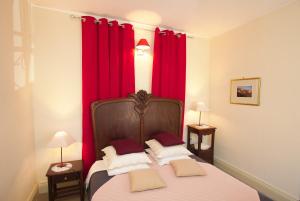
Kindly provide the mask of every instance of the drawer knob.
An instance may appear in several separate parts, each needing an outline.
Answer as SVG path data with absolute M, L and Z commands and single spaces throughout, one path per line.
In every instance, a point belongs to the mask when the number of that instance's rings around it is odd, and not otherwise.
M 67 180 L 68 179 L 66 175 L 64 178 L 64 180 Z

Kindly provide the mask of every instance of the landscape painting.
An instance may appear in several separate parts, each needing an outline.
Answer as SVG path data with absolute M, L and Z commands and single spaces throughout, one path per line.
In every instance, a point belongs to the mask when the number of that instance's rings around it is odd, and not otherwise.
M 251 105 L 255 105 L 256 106 L 260 105 L 260 87 L 261 79 L 259 78 L 244 78 L 242 79 L 237 79 L 231 80 L 230 99 L 230 103 L 233 104 Z
M 237 97 L 252 97 L 252 86 L 237 86 Z

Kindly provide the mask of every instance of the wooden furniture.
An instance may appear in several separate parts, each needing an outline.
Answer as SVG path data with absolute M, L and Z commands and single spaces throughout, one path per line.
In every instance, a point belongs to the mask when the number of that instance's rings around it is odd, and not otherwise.
M 212 164 L 214 163 L 214 146 L 215 132 L 216 128 L 211 126 L 204 127 L 200 127 L 196 124 L 192 124 L 194 125 L 188 125 L 188 126 L 187 147 L 190 151 L 204 160 Z M 202 137 L 206 135 L 211 135 L 211 145 L 209 149 L 205 150 L 201 150 Z M 196 149 L 190 144 L 191 134 L 192 133 L 193 133 L 197 134 L 198 138 L 198 149 Z
M 67 162 L 72 164 L 72 168 L 68 170 L 61 172 L 53 172 L 50 168 L 58 163 L 51 164 L 48 170 L 46 175 L 48 179 L 48 189 L 49 201 L 54 201 L 55 199 L 64 197 L 75 194 L 79 194 L 80 196 L 81 201 L 84 201 L 84 185 L 82 169 L 82 160 L 79 160 L 75 161 L 68 161 L 70 162 Z
M 109 145 L 111 140 L 123 138 L 130 138 L 144 146 L 144 142 L 149 139 L 152 134 L 162 131 L 173 133 L 178 136 L 181 136 L 182 129 L 182 102 L 172 99 L 166 99 L 154 97 L 141 89 L 137 94 L 132 94 L 127 98 L 116 99 L 103 101 L 97 101 L 92 104 L 92 113 L 94 136 L 95 151 L 97 160 L 102 159 L 104 152 L 98 151 Z

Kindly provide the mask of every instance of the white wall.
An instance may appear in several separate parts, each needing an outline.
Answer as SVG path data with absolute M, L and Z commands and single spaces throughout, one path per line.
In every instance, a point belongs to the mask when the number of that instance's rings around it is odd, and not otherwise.
M 79 142 L 81 142 L 81 48 L 81 26 L 80 21 L 72 20 L 70 17 L 59 12 L 54 12 L 32 7 L 33 29 L 34 63 L 35 62 L 33 92 L 34 126 L 37 163 L 37 177 L 39 183 L 46 180 L 45 174 L 50 163 L 57 162 L 60 160 L 60 149 L 48 149 L 47 145 L 51 139 L 55 131 L 64 130 L 70 134 Z M 76 143 L 65 149 L 64 151 L 65 160 L 81 159 L 81 143 Z
M 211 45 L 211 109 L 210 122 L 218 127 L 216 138 L 216 157 L 268 183 L 298 200 L 300 196 L 300 139 L 298 129 L 300 122 L 300 94 L 299 85 L 300 63 L 299 57 L 300 47 L 300 0 L 291 5 L 213 39 Z M 229 103 L 230 80 L 236 78 L 257 76 L 262 77 L 261 100 L 261 106 L 257 107 L 253 106 L 233 105 Z
M 34 34 L 33 38 L 34 46 L 35 70 L 35 80 L 33 90 L 34 124 L 36 140 L 37 164 L 38 182 L 45 182 L 45 173 L 50 162 L 54 162 L 59 160 L 59 149 L 47 149 L 47 144 L 56 130 L 65 130 L 71 134 L 79 142 L 81 142 L 81 39 L 81 25 L 79 20 L 71 19 L 69 15 L 61 12 L 35 7 L 33 7 L 33 20 Z M 209 67 L 209 42 L 205 39 L 195 39 L 187 39 L 187 84 L 186 111 L 193 101 L 203 100 L 208 103 Z M 136 90 L 143 89 L 151 92 L 152 64 L 152 57 L 154 32 L 135 28 L 135 38 L 136 42 L 141 38 L 146 38 L 151 46 L 151 50 L 142 56 L 136 55 L 135 64 Z M 81 143 L 77 143 L 67 148 L 65 153 L 66 159 L 70 159 L 81 158 Z M 188 114 L 185 122 L 197 121 L 193 114 Z
M 0 155 L 0 176 L 1 180 L 0 185 L 0 200 L 11 201 L 23 201 L 29 199 L 34 189 L 36 183 L 35 170 L 34 138 L 32 116 L 31 90 L 30 69 L 31 48 L 30 29 L 30 10 L 27 1 L 23 0 L 2 0 L 0 8 L 0 63 L 0 134 L 1 138 Z

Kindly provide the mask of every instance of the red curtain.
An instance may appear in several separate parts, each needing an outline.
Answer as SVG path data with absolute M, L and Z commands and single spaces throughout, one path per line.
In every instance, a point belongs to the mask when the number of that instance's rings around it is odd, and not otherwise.
M 82 119 L 82 155 L 84 170 L 84 175 L 86 175 L 90 167 L 95 160 L 95 149 L 93 139 L 93 132 L 90 106 L 93 101 L 112 98 L 126 97 L 130 93 L 134 93 L 135 89 L 134 68 L 134 33 L 132 25 L 128 24 L 119 25 L 117 21 L 108 22 L 108 19 L 101 19 L 97 20 L 93 17 L 85 16 L 82 21 L 82 110 L 83 114 Z
M 183 108 L 184 110 L 185 97 L 186 75 L 186 35 L 180 33 L 176 35 L 173 31 L 167 30 L 161 31 L 157 27 L 155 31 L 154 48 L 153 62 L 152 83 L 152 94 L 159 97 L 170 98 L 179 100 L 183 102 Z

